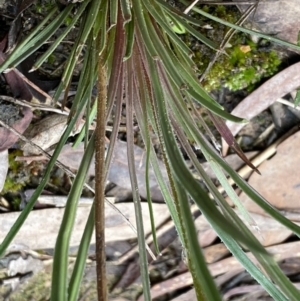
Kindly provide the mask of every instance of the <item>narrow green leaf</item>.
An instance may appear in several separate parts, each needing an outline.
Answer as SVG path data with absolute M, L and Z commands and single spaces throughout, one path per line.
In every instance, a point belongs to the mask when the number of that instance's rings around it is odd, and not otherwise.
M 129 0 L 122 0 L 120 1 L 122 13 L 124 21 L 124 25 L 130 22 L 131 21 L 132 21 L 131 4 Z
M 24 47 L 29 44 L 29 43 L 52 17 L 54 16 L 58 9 L 59 8 L 55 5 L 48 15 L 44 18 L 42 22 L 38 24 L 31 34 L 26 37 L 13 51 L 7 58 L 4 63 L 0 65 L 0 73 L 2 73 L 7 67 L 12 65 L 13 60 L 21 56 L 24 50 Z
M 294 102 L 294 107 L 297 107 L 299 105 L 300 101 L 300 89 L 298 89 L 296 95 Z
M 101 5 L 103 1 L 93 0 L 91 0 L 91 3 L 88 9 L 88 17 L 85 21 L 84 23 L 84 27 L 83 32 L 81 38 L 82 36 L 80 43 L 81 47 L 83 47 L 86 40 L 91 30 L 94 26 L 96 19 L 100 10 L 100 5 Z M 105 12 L 101 12 L 104 14 L 103 18 L 105 18 Z
M 64 300 L 68 299 L 67 283 L 68 279 L 68 266 L 69 244 L 75 220 L 78 201 L 81 195 L 87 172 L 90 166 L 93 156 L 95 148 L 95 141 L 94 136 L 91 139 L 82 159 L 77 175 L 74 181 L 69 194 L 60 228 L 57 239 L 54 251 L 54 256 L 52 278 L 51 301 Z
M 34 37 L 26 44 L 16 52 L 13 52 L 10 57 L 5 61 L 1 67 L 1 70 L 5 70 L 8 67 L 14 67 L 18 65 L 43 45 L 52 35 L 56 33 L 57 29 L 61 26 L 71 11 L 75 4 L 70 4 L 45 28 L 38 34 Z
M 135 165 L 134 152 L 134 142 L 133 119 L 133 95 L 134 97 L 133 88 L 133 63 L 131 59 L 125 63 L 127 66 L 127 72 L 128 76 L 127 81 L 127 90 L 125 87 L 126 113 L 127 135 L 127 147 L 128 165 L 131 184 L 132 188 L 133 198 L 138 235 L 139 257 L 141 275 L 143 287 L 144 300 L 151 301 L 150 284 L 148 269 L 148 264 L 146 251 L 145 244 L 145 238 L 142 213 L 141 206 L 140 201 L 141 203 L 139 192 Z
M 185 28 L 185 30 L 195 37 L 197 39 L 206 45 L 213 50 L 215 50 L 216 51 L 218 47 L 218 44 L 209 39 L 205 36 L 195 29 L 184 20 L 176 15 L 175 13 L 174 15 L 172 15 L 175 20 L 177 20 L 177 22 L 180 22 L 181 26 Z
M 119 1 L 117 0 L 113 0 L 111 1 L 110 2 L 110 6 L 109 10 L 110 18 L 110 25 L 109 29 L 110 29 L 116 26 L 118 17 L 118 9 Z M 109 1 L 104 1 L 107 2 Z
M 95 20 L 95 25 L 93 29 L 94 38 L 95 40 L 98 35 L 99 31 L 101 31 L 100 38 L 100 44 L 98 52 L 99 52 L 99 55 L 102 55 L 103 51 L 106 51 L 107 37 L 107 33 L 109 29 L 107 28 L 108 20 L 107 20 L 109 5 L 109 1 L 102 1 L 101 4 L 98 14 L 98 16 Z M 112 4 L 117 1 L 111 1 Z M 111 23 L 110 27 L 111 29 L 113 25 Z
M 131 21 L 125 24 L 126 40 L 126 47 L 125 54 L 123 60 L 124 61 L 125 61 L 131 57 L 132 53 L 132 51 L 134 43 L 134 19 L 131 20 Z
M 151 146 L 151 141 L 148 129 L 150 125 L 148 122 L 149 117 L 148 115 L 147 106 L 146 102 L 149 101 L 148 89 L 142 72 L 142 68 L 140 62 L 135 62 L 135 67 L 137 67 L 137 76 L 135 77 L 134 88 L 135 93 L 134 94 L 135 101 L 134 104 L 135 113 L 138 119 L 138 121 L 141 131 L 143 134 L 143 141 L 145 142 L 146 150 L 146 156 L 145 179 L 148 205 L 153 241 L 157 254 L 160 254 L 156 232 L 155 221 L 153 210 L 150 188 L 150 181 L 149 177 L 150 167 L 150 162 L 151 152 L 153 148 Z
M 89 1 L 84 1 L 80 6 L 75 16 L 73 17 L 71 22 L 70 23 L 58 38 L 55 40 L 44 54 L 38 58 L 33 67 L 30 71 L 33 71 L 39 68 L 45 61 L 53 52 L 62 41 L 73 28 L 77 21 L 78 21 L 82 14 L 85 10 L 87 5 L 88 5 Z
M 74 117 L 69 121 L 68 125 L 61 138 L 57 145 L 55 150 L 50 160 L 47 165 L 47 168 L 43 177 L 38 187 L 34 192 L 28 203 L 20 214 L 13 226 L 11 228 L 6 236 L 2 242 L 0 246 L 0 257 L 3 256 L 6 249 L 9 245 L 20 229 L 33 208 L 35 203 L 48 181 L 50 177 L 52 168 L 53 168 L 61 150 L 65 144 L 71 133 L 74 127 L 76 121 L 79 115 L 85 104 L 85 102 L 81 101 L 77 111 L 75 113 Z
M 245 254 L 235 240 L 234 237 L 228 235 L 222 228 L 218 228 L 217 232 L 219 236 L 228 248 L 232 253 L 241 263 L 245 268 L 264 288 L 274 299 L 279 301 L 283 300 L 287 300 L 285 297 L 273 283 L 265 276 Z M 199 172 L 204 182 L 207 186 L 211 193 L 214 197 L 216 201 L 224 211 L 227 215 L 229 209 L 227 202 L 224 198 L 219 192 L 199 162 L 196 156 L 191 147 L 186 139 L 183 131 L 181 125 L 174 121 L 172 123 L 181 142 L 185 150 L 192 161 L 195 167 Z M 249 222 L 253 225 L 250 217 Z M 246 216 L 246 220 L 248 219 Z
M 191 51 L 179 37 L 175 34 L 173 29 L 171 29 L 171 27 L 170 22 L 167 21 L 171 19 L 169 18 L 168 20 L 168 15 L 165 15 L 163 10 L 160 9 L 158 5 L 149 4 L 149 3 L 150 2 L 146 1 L 144 3 L 148 10 L 155 20 L 162 28 L 167 34 L 168 38 L 172 39 L 173 43 L 183 51 L 187 55 L 191 55 L 192 53 Z
M 94 229 L 95 220 L 94 203 L 93 204 L 83 233 L 77 254 L 76 260 L 74 266 L 70 280 L 68 288 L 68 301 L 78 301 L 79 292 L 84 273 L 84 269 L 85 267 L 91 240 Z
M 158 55 L 155 48 L 154 47 L 153 42 L 149 35 L 148 28 L 148 27 L 145 21 L 144 11 L 143 2 L 140 0 L 132 0 L 132 5 L 134 14 L 137 21 L 136 25 L 143 34 L 142 35 L 145 42 L 146 47 L 150 54 L 154 59 L 158 57 Z
M 242 118 L 235 117 L 225 112 L 223 114 L 222 111 L 224 111 L 223 107 L 210 97 L 208 94 L 199 84 L 192 69 L 186 70 L 174 55 L 173 51 L 164 45 L 162 43 L 153 27 L 153 25 L 149 18 L 146 15 L 145 20 L 147 23 L 147 27 L 152 40 L 151 45 L 154 45 L 157 50 L 159 56 L 163 62 L 170 77 L 176 83 L 177 87 L 182 87 L 183 91 L 187 91 L 187 92 L 204 106 L 215 112 L 218 115 L 223 116 L 227 119 L 236 122 L 243 122 Z M 145 44 L 147 48 L 147 44 L 145 40 Z
M 219 300 L 221 301 L 221 297 L 214 281 L 209 271 L 202 252 L 200 248 L 196 231 L 193 219 L 190 210 L 189 203 L 184 187 L 181 182 L 176 181 L 176 186 L 178 193 L 178 198 L 180 205 L 180 216 L 182 219 L 184 231 L 185 243 L 185 250 L 187 254 L 188 264 L 191 273 L 193 277 L 195 292 L 196 290 L 197 300 L 212 300 L 216 301 Z M 173 162 L 172 161 L 172 165 L 177 163 Z
M 200 9 L 194 6 L 193 10 L 194 10 L 198 13 L 206 17 L 219 23 L 242 32 L 248 33 L 248 34 L 257 36 L 276 43 L 298 51 L 300 50 L 300 46 L 271 36 L 257 31 L 251 30 L 223 20 L 219 18 L 207 13 Z M 179 0 L 186 4 L 188 4 L 189 3 L 184 0 Z
M 64 73 L 63 73 L 61 81 L 54 94 L 53 99 L 56 100 L 58 99 L 64 89 L 69 86 L 77 61 L 76 54 L 77 50 L 80 46 L 81 38 L 83 33 L 85 20 L 87 18 L 87 14 L 85 13 L 82 18 L 81 21 L 80 28 L 79 26 L 79 31 L 74 44 L 71 51 L 70 55 L 69 55 L 67 60 L 65 63 Z
M 237 258 L 254 279 L 256 279 L 261 286 L 277 301 L 284 301 L 293 300 L 287 298 L 274 284 L 270 279 L 265 276 L 262 272 L 248 257 L 243 251 L 240 247 L 222 228 L 215 229 L 221 238 L 223 242 L 231 252 L 235 258 Z
M 77 136 L 75 141 L 73 145 L 74 148 L 76 148 L 81 142 L 86 135 L 86 131 L 89 127 L 94 119 L 96 115 L 97 109 L 97 100 L 95 100 L 89 115 L 88 114 L 88 118 L 80 132 Z
M 79 102 L 81 101 L 83 95 L 85 94 L 86 100 L 91 95 L 93 87 L 95 83 L 96 75 L 97 77 L 96 65 L 89 64 L 94 60 L 95 50 L 96 50 L 95 45 L 95 40 L 93 40 L 92 35 L 93 34 L 90 34 L 87 43 L 87 49 L 84 58 L 83 66 L 81 71 L 81 75 L 79 79 L 78 85 L 75 97 L 72 104 L 72 107 L 69 114 L 70 118 L 74 115 L 77 110 Z M 94 77 L 93 81 L 90 80 L 91 76 L 91 72 L 92 73 Z M 73 57 L 75 62 L 77 61 L 77 60 L 75 56 Z

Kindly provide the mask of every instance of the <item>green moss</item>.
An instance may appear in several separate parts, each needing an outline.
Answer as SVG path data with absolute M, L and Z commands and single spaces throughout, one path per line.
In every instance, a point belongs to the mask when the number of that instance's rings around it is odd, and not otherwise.
M 246 43 L 243 45 L 237 45 L 227 50 L 228 57 L 223 55 L 214 65 L 206 77 L 203 85 L 206 90 L 209 91 L 220 88 L 222 85 L 233 91 L 246 88 L 249 91 L 253 90 L 256 84 L 264 78 L 271 76 L 277 71 L 280 63 L 280 59 L 275 51 L 267 52 L 258 51 L 257 47 L 250 46 L 250 45 Z M 245 48 L 249 45 L 249 51 L 245 53 L 241 49 Z
M 39 0 L 34 2 L 33 9 L 34 9 L 36 13 L 43 15 L 47 14 L 52 9 L 54 5 L 56 5 L 55 1 L 53 0 Z
M 16 183 L 15 180 L 9 177 L 7 177 L 5 183 L 2 193 L 3 192 L 4 194 L 9 192 L 13 193 L 19 191 L 24 185 L 21 183 Z
M 67 26 L 69 26 L 71 23 L 73 19 L 72 17 L 68 16 L 67 16 L 64 21 L 64 24 Z
M 9 153 L 9 168 L 4 186 L 2 192 L 2 194 L 10 193 L 14 194 L 18 192 L 28 183 L 29 179 L 29 177 L 27 169 L 23 161 L 17 161 L 14 159 L 18 156 L 22 156 L 22 151 L 20 150 L 14 150 Z
M 43 301 L 49 300 L 50 296 L 51 273 L 45 273 L 45 271 L 40 271 L 32 277 L 27 280 L 21 287 L 21 289 L 17 289 L 16 291 L 11 294 L 9 300 L 12 301 L 30 300 Z
M 281 62 L 278 55 L 275 51 L 269 51 L 265 49 L 259 45 L 250 40 L 246 34 L 237 32 L 230 41 L 230 45 L 225 48 L 225 53 L 220 55 L 218 59 L 208 73 L 202 83 L 204 88 L 209 91 L 225 87 L 233 91 L 246 88 L 249 91 L 253 90 L 257 84 L 264 78 L 272 76 L 277 70 Z M 193 59 L 199 71 L 200 76 L 205 71 L 208 65 L 215 55 L 215 52 L 208 47 L 187 34 L 182 37 L 186 44 L 190 47 L 194 54 Z M 216 43 L 221 44 L 228 29 L 223 25 L 204 18 L 192 12 L 192 16 L 202 21 L 206 25 L 201 28 L 197 27 L 197 30 Z M 219 5 L 214 7 L 205 5 L 201 8 L 205 11 L 229 22 L 236 23 L 241 16 L 235 7 L 227 7 Z
M 55 55 L 51 54 L 47 59 L 47 63 L 53 65 L 54 65 L 54 64 L 56 60 Z

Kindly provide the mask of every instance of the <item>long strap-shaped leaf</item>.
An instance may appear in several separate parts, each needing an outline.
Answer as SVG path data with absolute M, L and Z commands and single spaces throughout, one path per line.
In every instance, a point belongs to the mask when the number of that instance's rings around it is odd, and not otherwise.
M 199 84 L 194 72 L 191 68 L 186 69 L 186 63 L 182 64 L 174 54 L 174 51 L 167 46 L 158 33 L 159 29 L 147 13 L 147 8 L 150 10 L 152 3 L 150 4 L 146 1 L 142 3 L 138 0 L 134 0 L 133 8 L 136 9 L 135 14 L 137 18 L 137 24 L 143 33 L 144 42 L 146 47 L 153 59 L 161 59 L 170 77 L 176 83 L 177 87 L 181 88 L 193 97 L 197 101 L 210 110 L 221 117 L 236 122 L 244 122 L 244 120 L 228 113 L 216 102 L 215 102 Z
M 235 214 L 232 214 L 226 202 L 223 205 L 224 212 L 228 218 L 228 222 L 231 220 L 244 234 L 249 240 L 248 248 L 255 254 L 255 256 L 265 269 L 272 278 L 280 287 L 285 293 L 288 296 L 293 300 L 298 297 L 298 293 L 294 286 L 290 283 L 286 277 L 278 267 L 274 260 L 270 256 L 266 255 L 266 251 L 262 252 L 254 246 L 261 245 L 253 235 L 238 218 Z M 175 106 L 181 111 L 178 114 L 175 109 L 173 113 L 177 114 L 176 118 L 184 118 L 185 123 L 182 122 L 183 126 L 187 131 L 191 130 L 194 135 L 194 138 L 202 148 L 203 152 L 208 158 L 212 155 L 211 151 L 207 152 L 206 146 L 209 145 L 203 138 L 201 133 L 197 131 L 193 125 L 191 125 L 191 120 L 188 119 L 186 111 L 179 106 Z M 212 225 L 218 231 L 217 229 L 223 229 L 218 225 Z M 199 198 L 194 201 L 200 206 L 201 206 Z M 214 156 L 216 154 L 214 150 Z M 295 224 L 294 227 L 298 227 Z M 232 237 L 236 239 L 234 235 Z
M 78 201 L 81 195 L 87 172 L 94 154 L 95 145 L 94 136 L 93 136 L 90 141 L 80 165 L 78 172 L 70 191 L 64 213 L 60 228 L 55 246 L 53 267 L 51 295 L 51 301 L 66 301 L 68 297 L 67 284 L 68 259 L 69 249 L 69 243 L 75 220 Z
M 126 106 L 127 139 L 127 150 L 129 173 L 131 182 L 136 221 L 137 225 L 138 234 L 139 256 L 140 267 L 142 279 L 144 298 L 147 301 L 151 301 L 150 286 L 148 271 L 148 266 L 146 250 L 145 245 L 145 238 L 143 220 L 140 197 L 138 187 L 137 177 L 136 172 L 134 154 L 134 141 L 133 118 L 133 96 L 134 98 L 133 87 L 134 87 L 133 83 L 133 63 L 132 58 L 126 62 L 127 66 L 128 81 L 125 92 Z
M 270 276 L 280 287 L 284 293 L 288 296 L 293 300 L 299 296 L 299 292 L 295 288 L 288 280 L 279 268 L 273 259 L 269 256 L 265 250 L 255 238 L 247 232 L 248 230 L 242 222 L 238 219 L 236 215 L 231 215 L 231 219 L 227 219 L 223 226 L 221 225 L 223 222 L 218 223 L 216 219 L 212 219 L 210 215 L 203 206 L 203 202 L 204 196 L 201 198 L 199 198 L 199 190 L 196 186 L 195 179 L 194 181 L 190 175 L 190 179 L 187 179 L 188 175 L 189 174 L 185 174 L 185 177 L 182 177 L 183 172 L 184 164 L 179 168 L 178 157 L 177 163 L 173 168 L 177 170 L 176 174 L 184 186 L 189 192 L 193 197 L 195 201 L 199 206 L 206 217 L 213 226 L 213 227 L 217 229 L 222 228 L 226 225 L 226 231 L 235 238 L 239 241 L 244 244 L 245 243 L 250 250 L 254 253 Z M 238 232 L 233 233 L 229 230 L 231 222 L 235 224 L 234 228 L 238 229 Z M 243 234 L 242 235 L 242 239 L 236 235 L 240 230 Z M 173 146 L 171 156 L 173 156 L 176 150 Z M 183 109 L 182 112 L 186 113 Z M 192 181 L 195 184 L 191 184 Z M 198 144 L 202 145 L 203 143 Z
M 175 140 L 173 136 L 172 131 L 168 122 L 167 114 L 164 102 L 164 95 L 158 78 L 156 66 L 159 65 L 159 69 L 161 69 L 160 61 L 155 65 L 149 61 L 149 64 L 151 68 L 154 93 L 158 101 L 156 103 L 159 115 L 159 120 L 165 143 L 166 150 L 175 176 L 181 184 L 193 198 L 198 200 L 199 207 L 212 225 L 215 223 L 219 224 L 219 227 L 224 227 L 226 224 L 227 232 L 236 237 L 247 245 L 251 243 L 230 221 L 225 220 L 225 219 L 216 208 L 207 195 L 202 189 L 201 187 L 195 180 L 191 174 L 187 169 L 180 154 Z M 196 272 L 201 273 L 201 266 L 196 262 L 194 262 L 194 267 Z M 195 284 L 202 278 L 199 274 L 198 277 L 194 278 Z M 266 254 L 265 250 L 259 246 L 256 246 L 262 253 Z M 209 292 L 205 293 L 209 295 Z
M 285 296 L 279 290 L 276 285 L 265 276 L 245 254 L 240 247 L 233 237 L 227 235 L 223 229 L 219 228 L 219 232 L 218 233 L 227 247 L 231 252 L 241 263 L 245 268 L 263 287 L 275 300 L 287 300 Z M 185 135 L 179 125 L 174 120 L 172 123 L 180 140 L 182 145 L 196 168 L 200 174 L 204 182 L 210 191 L 212 195 L 215 199 L 217 203 L 226 205 L 228 203 L 220 193 L 206 173 L 201 165 L 191 147 L 185 137 Z M 243 211 L 244 209 L 242 208 L 242 215 L 246 216 L 245 220 L 249 220 L 247 217 L 248 213 Z M 248 222 L 251 223 L 251 220 Z

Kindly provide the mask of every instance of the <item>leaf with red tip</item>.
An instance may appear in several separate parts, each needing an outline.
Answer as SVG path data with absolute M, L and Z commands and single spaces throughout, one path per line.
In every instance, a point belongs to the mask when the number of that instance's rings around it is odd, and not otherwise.
M 236 141 L 234 137 L 223 119 L 215 115 L 208 111 L 208 114 L 210 118 L 219 132 L 226 142 L 237 154 L 246 164 L 259 174 L 260 174 L 259 170 L 256 168 L 246 156 Z

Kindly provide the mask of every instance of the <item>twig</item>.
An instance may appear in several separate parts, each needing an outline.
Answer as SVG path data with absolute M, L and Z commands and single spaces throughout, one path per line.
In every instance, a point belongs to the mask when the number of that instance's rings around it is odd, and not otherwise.
M 10 69 L 12 70 L 18 74 L 24 81 L 25 82 L 30 86 L 36 91 L 42 95 L 46 98 L 46 102 L 51 102 L 52 100 L 52 98 L 45 92 L 36 85 L 25 76 L 17 69 L 15 68 Z
M 261 133 L 255 141 L 254 140 L 253 146 L 256 146 L 257 145 L 266 139 L 274 129 L 275 128 L 275 124 L 273 122 L 271 125 L 266 128 L 263 132 L 264 133 Z
M 33 110 L 38 110 L 49 111 L 64 115 L 69 115 L 69 112 L 65 111 L 60 110 L 62 109 L 57 109 L 46 105 L 34 103 L 31 103 L 24 100 L 19 100 L 9 96 L 0 95 L 0 99 L 3 100 L 22 106 L 31 108 Z
M 291 107 L 297 110 L 300 110 L 300 106 L 296 106 L 292 103 L 282 98 L 278 98 L 276 101 L 283 104 Z
M 185 14 L 188 14 L 193 7 L 200 1 L 198 0 L 196 0 L 190 4 L 184 11 Z

